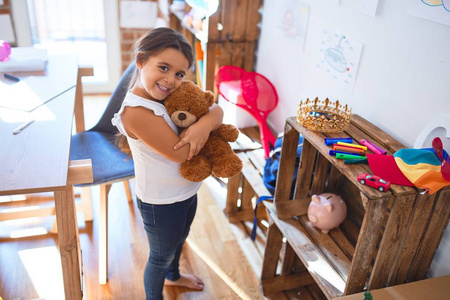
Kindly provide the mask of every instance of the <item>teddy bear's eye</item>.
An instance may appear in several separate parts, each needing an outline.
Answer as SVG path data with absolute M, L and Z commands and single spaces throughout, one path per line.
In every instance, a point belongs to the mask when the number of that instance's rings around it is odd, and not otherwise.
M 189 109 L 188 107 L 187 112 L 190 112 L 190 108 Z

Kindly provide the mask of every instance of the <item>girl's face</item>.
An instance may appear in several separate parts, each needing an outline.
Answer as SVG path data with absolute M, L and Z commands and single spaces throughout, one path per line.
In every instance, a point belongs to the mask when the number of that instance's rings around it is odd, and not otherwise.
M 180 51 L 170 48 L 168 48 L 157 55 L 150 57 L 144 62 L 137 60 L 137 66 L 139 70 L 139 74 L 136 83 L 131 90 L 135 94 L 144 98 L 156 101 L 162 101 L 171 93 L 180 86 L 188 70 L 189 64 L 188 60 Z

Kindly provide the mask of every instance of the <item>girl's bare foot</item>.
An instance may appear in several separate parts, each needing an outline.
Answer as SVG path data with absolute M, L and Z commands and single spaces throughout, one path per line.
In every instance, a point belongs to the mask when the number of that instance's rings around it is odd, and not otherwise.
M 181 286 L 196 290 L 203 290 L 204 284 L 202 280 L 194 275 L 190 274 L 181 274 L 181 277 L 176 281 L 171 281 L 167 279 L 166 278 L 164 284 L 170 286 Z

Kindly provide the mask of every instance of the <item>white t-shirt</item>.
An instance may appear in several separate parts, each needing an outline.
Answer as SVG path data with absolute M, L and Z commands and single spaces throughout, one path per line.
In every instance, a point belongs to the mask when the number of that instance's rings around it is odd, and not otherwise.
M 155 115 L 163 117 L 166 122 L 170 125 L 174 132 L 178 134 L 178 128 L 172 121 L 166 109 L 163 104 L 143 98 L 128 92 L 118 113 L 116 113 L 112 119 L 112 124 L 117 127 L 120 132 L 126 136 L 131 150 L 134 162 L 136 183 L 136 195 L 144 202 L 152 204 L 169 204 L 185 200 L 195 195 L 200 187 L 201 182 L 191 182 L 181 176 L 179 170 L 180 164 L 170 160 L 159 154 L 140 140 L 131 138 L 127 133 L 122 122 L 121 116 L 125 106 L 136 107 L 140 106 L 153 111 Z

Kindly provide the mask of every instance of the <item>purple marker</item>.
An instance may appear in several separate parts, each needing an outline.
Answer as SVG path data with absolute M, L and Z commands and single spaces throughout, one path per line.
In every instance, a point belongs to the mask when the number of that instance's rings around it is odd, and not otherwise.
M 381 152 L 382 155 L 386 155 L 387 153 L 388 152 L 384 149 L 373 143 L 369 141 L 368 142 Z
M 367 140 L 361 139 L 360 142 L 362 144 L 368 148 L 370 150 L 376 154 L 385 155 L 387 154 L 387 151 L 374 144 Z

